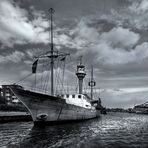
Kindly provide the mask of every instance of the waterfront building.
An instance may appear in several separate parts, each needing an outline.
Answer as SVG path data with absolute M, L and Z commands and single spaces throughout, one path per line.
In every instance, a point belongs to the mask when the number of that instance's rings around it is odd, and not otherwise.
M 135 113 L 148 114 L 148 101 L 143 104 L 134 106 L 133 110 L 134 110 Z
M 0 96 L 4 98 L 5 98 L 6 103 L 9 104 L 13 104 L 11 103 L 15 104 L 20 102 L 19 101 L 17 98 L 10 89 L 8 85 L 2 85 L 0 89 Z

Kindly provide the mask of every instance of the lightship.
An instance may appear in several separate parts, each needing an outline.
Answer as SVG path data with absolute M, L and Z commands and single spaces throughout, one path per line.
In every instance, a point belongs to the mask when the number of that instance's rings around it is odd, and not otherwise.
M 51 60 L 50 65 L 51 69 L 50 72 L 51 78 L 50 82 L 51 88 L 51 95 L 30 90 L 28 90 L 18 85 L 10 85 L 10 88 L 15 95 L 26 107 L 29 111 L 32 117 L 33 121 L 35 125 L 46 124 L 54 123 L 67 122 L 83 120 L 95 118 L 100 116 L 99 105 L 99 101 L 93 100 L 93 87 L 95 86 L 95 82 L 93 78 L 93 70 L 92 68 L 91 81 L 90 80 L 89 85 L 91 88 L 91 97 L 90 97 L 86 94 L 83 93 L 83 79 L 84 79 L 86 75 L 85 66 L 84 66 L 81 61 L 77 66 L 76 75 L 78 79 L 79 87 L 79 92 L 75 94 L 55 94 L 54 89 L 54 62 L 56 58 L 68 56 L 67 55 L 69 54 L 59 54 L 61 53 L 55 51 L 53 45 L 53 14 L 54 10 L 51 8 L 49 9 L 50 13 L 50 28 L 51 32 L 50 36 L 51 38 L 51 47 L 50 52 L 49 52 L 44 55 L 39 56 L 35 62 L 33 63 L 32 72 L 35 73 L 37 67 L 37 63 L 40 58 L 47 58 Z

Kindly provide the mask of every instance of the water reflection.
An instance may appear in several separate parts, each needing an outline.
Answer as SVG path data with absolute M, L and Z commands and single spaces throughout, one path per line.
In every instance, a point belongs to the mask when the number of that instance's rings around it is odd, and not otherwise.
M 111 113 L 101 118 L 78 123 L 57 125 L 55 126 L 42 127 L 37 128 L 32 126 L 32 123 L 21 123 L 21 125 L 17 123 L 15 125 L 11 125 L 8 131 L 9 133 L 11 130 L 11 137 L 15 138 L 20 140 L 11 140 L 10 144 L 6 143 L 8 148 L 16 147 L 25 148 L 53 148 L 57 147 L 64 148 L 77 148 L 81 147 L 85 148 L 112 147 L 148 147 L 148 116 L 144 115 L 127 114 L 121 113 Z M 4 140 L 8 139 L 6 135 L 0 138 Z M 20 128 L 24 127 L 24 129 Z M 17 135 L 22 135 L 20 136 Z
M 93 134 L 93 130 L 89 126 L 95 122 L 97 122 L 101 119 L 94 119 L 96 120 L 91 120 L 84 122 L 75 123 L 71 124 L 69 123 L 60 125 L 43 127 L 33 127 L 29 134 L 24 138 L 22 142 L 14 146 L 22 147 L 20 148 L 32 147 L 32 146 L 36 148 L 39 147 L 47 148 L 48 147 L 59 147 L 63 145 L 66 147 L 72 146 L 83 141 L 87 138 Z

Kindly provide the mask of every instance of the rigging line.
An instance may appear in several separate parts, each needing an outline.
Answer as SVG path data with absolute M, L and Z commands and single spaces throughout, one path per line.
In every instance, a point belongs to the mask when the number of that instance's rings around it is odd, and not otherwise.
M 49 82 L 48 84 L 50 76 L 49 76 L 47 72 L 47 77 L 46 82 L 45 93 L 47 90 L 48 86 Z M 48 67 L 48 72 L 50 69 L 50 67 Z M 47 67 L 48 65 L 50 63 L 47 63 Z
M 74 69 L 72 65 L 70 68 L 73 68 L 71 69 L 76 70 L 75 67 Z M 72 61 L 71 55 L 70 57 L 69 55 L 70 61 Z
M 61 77 L 60 78 L 61 72 L 61 71 L 62 70 L 58 69 L 58 76 L 57 74 L 58 78 L 58 79 L 57 83 L 58 81 L 57 89 L 59 86 L 59 90 L 61 90 L 61 92 L 63 88 L 62 84 L 62 80 L 60 83 Z M 62 62 L 60 62 L 60 66 L 58 67 L 62 68 Z M 60 84 L 61 84 L 61 85 L 60 86 Z
M 34 90 L 36 89 L 36 72 L 34 75 L 34 81 L 31 86 L 31 89 Z
M 55 91 L 57 94 L 58 87 L 57 89 L 58 85 L 58 70 L 55 75 Z M 57 61 L 57 67 L 59 67 L 59 58 Z
M 40 73 L 41 71 L 40 83 L 40 89 L 42 89 L 43 77 L 43 68 L 44 68 L 43 64 L 44 66 L 44 62 L 41 67 Z
M 44 68 L 45 63 L 43 63 L 42 71 L 40 72 L 42 72 L 41 77 L 41 88 L 44 89 L 44 72 L 45 66 Z
M 47 74 L 46 84 L 45 89 L 45 94 L 47 91 L 49 79 L 50 78 Z
M 62 90 L 66 92 L 65 88 L 64 87 L 64 83 L 65 71 L 66 60 L 64 60 L 63 71 L 63 76 L 62 80 L 63 84 L 62 82 L 62 88 L 64 88 L 64 90 Z
M 45 93 L 47 91 L 48 93 L 47 88 L 49 88 L 49 87 L 48 83 L 49 85 L 48 81 L 49 83 L 50 74 L 49 76 L 47 72 L 47 77 L 46 82 Z M 51 64 L 49 63 L 51 62 L 47 63 L 47 66 Z M 49 68 L 48 71 L 50 71 L 50 67 L 47 68 Z M 54 72 L 53 75 L 55 72 L 54 70 Z M 52 65 L 54 66 L 56 65 Z M 53 68 L 54 68 L 55 67 L 53 67 Z
M 36 89 L 36 76 L 37 76 L 35 72 L 35 91 Z
M 64 81 L 65 69 L 65 63 L 66 63 L 64 59 L 63 67 L 62 80 L 62 88 L 64 88 Z
M 60 67 L 58 74 L 59 78 L 57 79 L 60 80 L 62 78 L 60 77 L 61 75 L 62 70 L 61 72 L 62 67 L 62 63 L 64 62 L 60 62 L 61 60 L 60 61 L 59 59 L 60 64 L 59 68 Z M 63 91 L 62 90 L 63 86 L 62 84 L 64 82 L 62 81 L 60 86 L 60 81 L 58 81 L 59 86 L 59 90 Z M 57 88 L 58 88 L 58 87 L 57 86 Z
M 43 65 L 41 69 L 41 85 L 40 83 L 41 87 L 40 85 L 41 89 L 45 90 L 44 89 L 44 83 L 45 85 L 44 79 L 45 75 L 44 74 L 44 70 L 46 70 L 46 66 L 50 65 L 49 64 L 48 62 L 50 61 L 45 62 L 47 61 L 44 59 L 43 60 L 43 64 L 41 65 Z
M 61 67 L 62 63 L 60 63 L 59 68 L 57 72 L 57 91 L 59 88 L 59 92 L 61 90 L 60 81 L 61 70 L 60 70 L 62 66 Z M 60 61 L 60 60 L 59 59 L 59 61 Z
M 47 84 L 48 86 L 47 79 L 49 82 L 49 78 L 46 74 L 46 72 L 44 75 L 44 70 L 46 70 L 46 66 L 47 68 L 50 64 L 50 63 L 48 60 L 47 62 L 43 62 L 42 74 L 41 79 L 41 87 L 43 90 L 44 91 L 48 90 L 47 89 Z M 49 69 L 50 71 L 50 66 Z M 44 80 L 45 78 L 45 82 Z M 45 61 L 45 60 L 44 59 L 44 61 Z M 43 78 L 44 78 L 44 79 L 43 80 Z
M 43 89 L 43 78 L 44 74 L 43 76 L 44 67 L 45 63 L 44 62 L 42 67 L 41 74 L 42 72 L 41 77 L 41 89 Z
M 45 75 L 44 72 L 42 74 L 44 78 L 44 80 L 42 82 L 43 88 L 43 92 L 44 90 L 45 92 L 47 79 L 48 73 L 48 71 L 46 75 L 46 66 L 48 66 L 50 62 L 48 60 L 49 63 L 46 64 L 46 63 L 43 64 L 45 72 Z M 49 69 L 50 71 L 50 66 Z
M 47 83 L 48 79 L 48 74 L 46 74 L 45 78 L 44 89 L 43 88 L 44 92 L 46 92 Z
M 46 77 L 46 70 L 44 75 L 44 71 L 43 74 L 44 78 L 43 83 L 43 92 L 45 90 L 46 80 L 47 75 Z
M 66 92 L 64 87 L 62 89 L 64 90 L 62 91 L 66 93 Z M 59 81 L 62 82 L 62 81 L 59 77 Z M 62 84 L 62 83 L 61 82 L 61 84 Z
M 33 74 L 31 73 L 29 74 L 18 81 L 19 82 L 14 83 L 14 84 L 18 84 L 20 82 L 24 80 Z
M 47 74 L 49 73 L 47 73 L 45 84 L 45 94 L 48 86 L 49 77 L 51 77 Z M 49 70 L 49 69 L 48 68 L 48 70 Z
M 45 70 L 45 79 L 43 89 L 44 93 L 46 90 L 46 84 L 47 86 L 46 82 L 47 84 L 48 75 Z

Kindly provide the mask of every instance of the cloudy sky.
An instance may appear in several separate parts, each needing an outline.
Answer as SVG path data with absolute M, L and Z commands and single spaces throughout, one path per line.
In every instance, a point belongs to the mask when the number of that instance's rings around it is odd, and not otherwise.
M 74 71 L 75 65 L 79 56 L 83 55 L 83 61 L 88 69 L 93 65 L 94 67 L 94 71 L 95 79 L 97 83 L 96 90 L 100 90 L 100 96 L 101 94 L 103 104 L 108 107 L 131 107 L 137 104 L 143 103 L 148 100 L 148 0 L 79 0 L 10 0 L 0 0 L 0 84 L 7 84 L 15 82 L 31 72 L 31 64 L 33 60 L 33 56 L 49 50 L 49 20 L 48 9 L 52 7 L 55 9 L 54 18 L 54 36 L 55 50 L 65 51 L 71 53 L 71 57 L 68 63 L 72 64 L 73 68 L 67 68 L 68 76 L 72 78 L 71 74 L 76 72 Z M 75 81 L 75 76 L 72 76 Z M 90 73 L 89 69 L 88 71 L 88 75 Z

